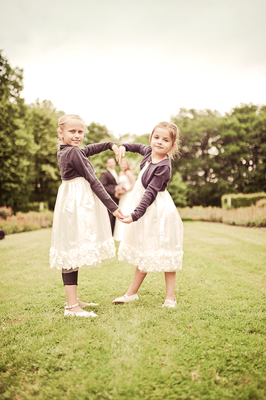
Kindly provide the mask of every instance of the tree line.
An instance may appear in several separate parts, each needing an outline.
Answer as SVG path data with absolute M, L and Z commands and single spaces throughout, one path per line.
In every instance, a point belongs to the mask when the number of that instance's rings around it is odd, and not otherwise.
M 169 190 L 177 206 L 193 205 L 220 206 L 221 196 L 227 193 L 252 193 L 266 190 L 266 106 L 244 104 L 235 108 L 222 117 L 217 111 L 205 110 L 181 109 L 179 113 L 170 119 L 181 129 L 180 157 L 172 162 L 172 179 L 169 185 Z M 45 202 L 53 209 L 57 192 L 61 179 L 57 161 L 58 140 L 57 135 L 57 120 L 64 112 L 57 110 L 49 100 L 27 105 L 21 95 L 23 84 L 23 71 L 19 68 L 12 68 L 0 51 L 0 206 L 10 206 L 15 211 L 26 210 L 28 203 Z M 84 144 L 94 143 L 112 140 L 119 143 L 131 141 L 149 144 L 149 134 L 138 135 L 123 135 L 118 139 L 113 137 L 105 126 L 93 122 L 88 126 Z M 105 160 L 113 152 L 105 152 L 90 158 L 98 176 L 105 168 Z M 140 156 L 130 153 L 129 156 L 134 174 L 138 174 Z

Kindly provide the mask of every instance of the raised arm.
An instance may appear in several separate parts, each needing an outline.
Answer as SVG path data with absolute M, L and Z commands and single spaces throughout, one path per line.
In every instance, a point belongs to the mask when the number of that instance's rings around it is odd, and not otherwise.
M 81 149 L 81 150 L 86 157 L 89 157 L 93 155 L 98 154 L 104 151 L 109 150 L 113 150 L 116 154 L 118 153 L 118 149 L 115 143 L 113 142 L 106 142 L 102 143 L 90 144 L 82 148 Z
M 125 218 L 122 222 L 129 223 L 136 221 L 142 217 L 145 213 L 148 207 L 153 203 L 157 196 L 157 194 L 162 188 L 165 182 L 165 181 L 169 179 L 169 173 L 170 175 L 169 167 L 165 166 L 161 166 L 156 169 L 154 175 L 146 189 L 140 203 L 136 208 L 133 213 Z
M 157 193 L 162 189 L 163 185 L 167 178 L 169 171 L 166 166 L 161 166 L 163 167 L 158 167 L 155 171 L 154 175 L 146 189 L 144 194 L 139 205 L 136 208 L 132 214 L 131 214 L 133 221 L 136 221 L 144 215 L 148 207 L 153 203 L 157 196 Z
M 86 157 L 82 153 L 78 148 L 73 147 L 69 154 L 69 161 L 73 168 L 83 177 L 89 182 L 92 190 L 107 208 L 113 213 L 118 209 L 117 205 L 111 198 L 108 194 L 103 186 L 96 176 L 95 172 L 92 165 Z
M 117 162 L 120 163 L 121 159 L 121 158 L 125 156 L 125 152 L 128 151 L 136 153 L 138 153 L 144 156 L 146 152 L 149 148 L 150 146 L 138 143 L 132 143 L 130 144 L 123 144 L 119 146 L 118 153 L 116 157 Z

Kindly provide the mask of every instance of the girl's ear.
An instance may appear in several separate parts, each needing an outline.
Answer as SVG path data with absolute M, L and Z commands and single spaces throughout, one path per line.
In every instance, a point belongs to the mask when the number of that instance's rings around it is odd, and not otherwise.
M 173 148 L 178 144 L 175 142 L 174 143 L 172 147 Z
M 60 130 L 58 130 L 58 136 L 60 141 L 62 141 L 63 140 L 62 131 Z

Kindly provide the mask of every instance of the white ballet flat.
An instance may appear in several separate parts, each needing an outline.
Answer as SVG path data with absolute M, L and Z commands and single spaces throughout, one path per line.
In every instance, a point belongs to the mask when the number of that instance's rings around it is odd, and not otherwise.
M 116 298 L 112 303 L 113 304 L 118 304 L 129 303 L 139 299 L 138 295 L 136 294 L 129 296 L 125 294 L 124 296 Z
M 97 317 L 98 315 L 93 312 L 82 311 L 80 312 L 70 311 L 69 309 L 73 308 L 79 305 L 77 303 L 71 306 L 67 306 L 65 307 L 64 316 L 69 316 L 74 317 L 72 316 L 83 317 Z
M 82 308 L 89 306 L 97 306 L 100 304 L 96 303 L 90 302 L 92 303 L 83 303 L 85 304 L 81 306 L 80 304 L 79 307 Z M 64 303 L 65 307 L 67 304 L 68 303 Z M 78 298 L 77 300 L 79 300 Z
M 86 303 L 83 305 L 79 307 L 82 308 L 88 306 L 97 306 L 100 304 L 96 303 L 90 302 L 92 303 Z M 77 300 L 79 300 L 78 298 Z
M 172 301 L 173 300 L 165 300 L 165 301 L 162 305 L 162 307 L 175 308 L 177 303 L 176 300 Z
M 85 303 L 84 305 L 80 306 L 82 308 L 88 306 L 97 306 L 100 304 L 96 303 L 95 303 L 91 302 L 93 303 Z

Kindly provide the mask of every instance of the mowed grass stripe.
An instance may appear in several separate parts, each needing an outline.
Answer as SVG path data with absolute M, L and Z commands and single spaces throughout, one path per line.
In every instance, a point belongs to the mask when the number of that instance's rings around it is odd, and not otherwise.
M 171 310 L 161 308 L 165 291 L 164 274 L 148 274 L 139 292 L 140 300 L 127 305 L 113 306 L 110 301 L 127 290 L 135 267 L 118 261 L 105 262 L 100 268 L 82 268 L 79 273 L 79 298 L 100 303 L 94 310 L 99 316 L 95 319 L 64 319 L 63 314 L 64 293 L 60 272 L 49 268 L 48 257 L 51 233 L 49 229 L 7 236 L 0 244 L 1 260 L 1 323 L 0 398 L 11 399 L 148 399 L 266 399 L 266 357 L 265 338 L 266 334 L 265 301 L 266 231 L 205 222 L 185 222 L 184 269 L 177 274 L 177 292 L 178 308 Z

